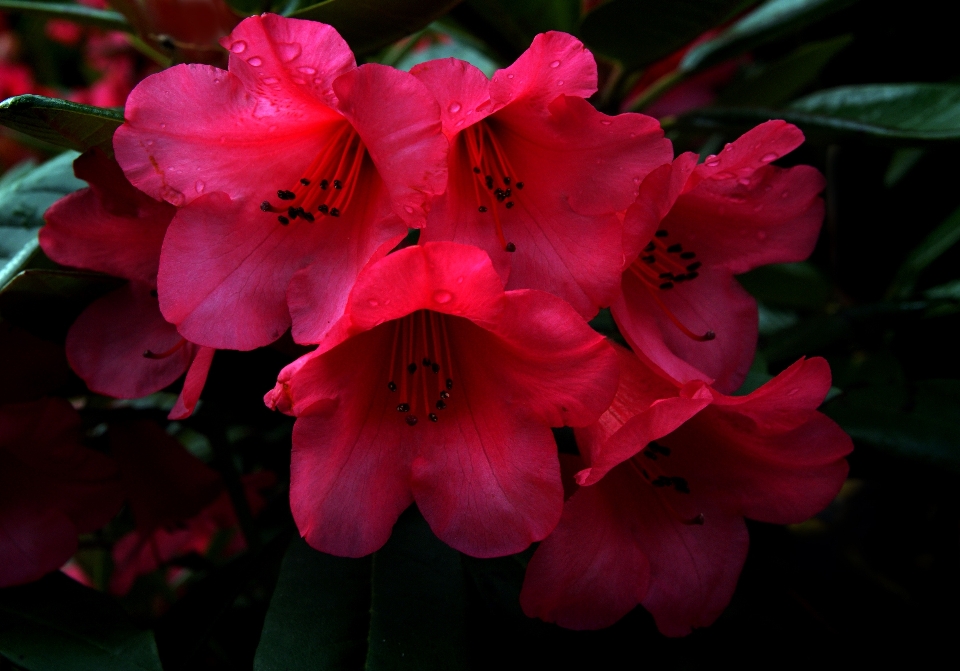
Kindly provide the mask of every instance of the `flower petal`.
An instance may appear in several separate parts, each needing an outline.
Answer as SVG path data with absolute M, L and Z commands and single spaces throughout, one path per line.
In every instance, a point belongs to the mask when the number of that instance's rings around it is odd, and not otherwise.
M 490 103 L 490 82 L 484 73 L 470 63 L 455 58 L 436 59 L 412 67 L 410 73 L 423 83 L 440 105 L 440 117 L 444 134 L 451 139 L 462 129 L 480 121 L 500 108 Z
M 177 346 L 183 339 L 172 325 L 164 320 L 149 286 L 131 282 L 99 299 L 89 306 L 72 325 L 67 335 L 66 348 L 67 357 L 72 369 L 83 379 L 92 391 L 118 398 L 139 398 L 158 391 L 170 385 L 187 370 L 196 352 L 197 347 L 187 342 L 167 357 L 155 359 L 144 357 L 145 352 L 163 353 Z
M 195 408 L 206 381 L 213 356 L 216 350 L 212 348 L 198 347 L 196 354 L 188 369 L 183 388 L 174 406 L 168 415 L 168 419 L 175 420 L 183 419 L 190 416 Z
M 597 91 L 597 66 L 592 54 L 574 37 L 564 32 L 550 31 L 536 36 L 528 49 L 510 66 L 495 73 L 490 86 L 491 98 L 498 105 L 514 103 L 535 108 L 543 108 L 549 104 L 559 95 L 566 95 L 587 98 Z

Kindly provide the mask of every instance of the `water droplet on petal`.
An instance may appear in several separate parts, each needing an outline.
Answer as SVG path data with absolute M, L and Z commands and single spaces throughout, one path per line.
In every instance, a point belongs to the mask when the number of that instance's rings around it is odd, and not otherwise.
M 557 80 L 557 85 L 560 86 L 564 85 L 564 81 L 563 80 L 559 80 L 558 82 Z
M 165 123 L 161 123 L 160 126 L 161 129 L 165 129 L 166 128 L 166 124 Z
M 266 77 L 261 81 L 266 84 L 274 84 L 278 82 L 278 78 L 274 77 Z
M 413 207 L 409 205 L 405 205 L 404 208 L 407 213 L 411 214 L 415 211 Z
M 379 306 L 379 302 L 375 299 L 370 299 L 369 298 L 368 303 L 371 307 L 375 307 Z
M 298 71 L 304 74 L 311 75 L 316 74 L 316 69 L 308 66 L 302 66 L 297 68 Z
M 728 143 L 728 144 L 725 145 L 724 150 L 725 151 L 731 151 L 734 149 L 733 145 Z
M 276 48 L 282 62 L 289 62 L 301 55 L 301 45 L 296 43 L 278 43 Z
M 243 40 L 238 40 L 229 47 L 231 52 L 236 53 L 241 53 L 245 50 L 247 46 L 246 42 L 242 41 Z
M 151 140 L 146 140 L 145 144 L 148 146 L 151 146 L 155 143 Z
M 507 75 L 508 80 L 509 79 L 513 79 L 515 76 L 515 75 L 511 73 Z
M 738 181 L 741 185 L 745 186 L 749 186 L 751 184 L 751 180 L 749 178 L 743 177 L 738 180 Z
M 219 78 L 215 78 L 214 81 L 215 84 L 217 84 L 221 83 L 221 79 Z
M 633 181 L 635 184 L 639 184 L 641 180 L 639 176 L 635 176 L 634 178 L 633 176 Z
M 252 66 L 257 67 L 261 65 L 262 63 L 262 59 L 258 57 L 253 57 L 248 60 L 248 63 Z
M 451 301 L 453 297 L 451 293 L 447 291 L 442 290 L 434 291 L 433 298 L 434 301 L 441 304 L 445 304 Z
M 165 200 L 173 205 L 178 207 L 183 205 L 185 201 L 184 195 L 180 192 L 170 187 L 164 187 L 160 194 Z
M 202 181 L 197 181 L 195 185 L 195 186 L 197 193 L 201 193 L 203 192 L 205 187 L 205 183 Z
M 556 68 L 560 66 L 561 62 L 560 60 L 556 60 L 552 62 L 551 61 L 550 66 L 552 68 Z
M 464 280 L 464 278 L 465 277 L 461 276 L 457 278 L 457 282 L 458 284 L 462 284 Z
M 448 110 L 451 113 L 455 113 L 459 112 L 461 108 L 461 104 L 458 102 L 454 102 L 449 105 Z
M 715 167 L 719 165 L 719 160 L 712 160 L 706 162 L 706 166 L 711 167 Z
M 464 120 L 460 119 L 462 120 L 457 121 L 455 125 L 456 127 L 460 127 L 464 125 Z
M 606 125 L 608 126 L 612 124 L 612 121 L 607 119 L 604 119 L 600 121 L 602 125 Z
M 775 160 L 780 157 L 778 154 L 771 152 L 766 154 L 761 157 L 761 161 L 766 162 L 770 162 Z

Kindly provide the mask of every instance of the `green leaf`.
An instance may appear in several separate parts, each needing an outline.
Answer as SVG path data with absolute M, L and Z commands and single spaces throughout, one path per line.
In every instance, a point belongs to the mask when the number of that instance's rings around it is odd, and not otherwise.
M 845 35 L 829 40 L 805 44 L 782 59 L 756 69 L 743 78 L 726 87 L 720 95 L 719 104 L 724 105 L 759 106 L 777 106 L 789 100 L 815 81 L 821 70 L 834 56 L 851 42 L 853 36 Z
M 735 23 L 717 37 L 692 49 L 687 53 L 679 66 L 682 71 L 688 72 L 705 68 L 738 55 L 765 43 L 793 33 L 826 16 L 855 3 L 858 0 L 770 0 Z
M 468 0 L 466 4 L 518 52 L 525 50 L 537 34 L 551 30 L 558 30 L 573 34 L 576 33 L 580 16 L 580 0 L 525 0 L 520 2 L 507 0 Z
M 336 557 L 319 552 L 311 548 L 298 537 L 292 542 L 282 563 L 279 579 L 268 610 L 254 664 L 254 671 L 288 671 L 315 670 L 334 671 L 358 669 L 362 666 L 366 653 L 370 603 L 371 557 L 356 559 Z
M 97 591 L 87 588 L 56 572 L 32 584 L 0 590 L 0 654 L 29 671 L 163 671 L 152 633 L 134 627 L 114 599 Z
M 758 300 L 768 305 L 791 308 L 822 309 L 833 295 L 833 288 L 828 279 L 813 264 L 802 263 L 778 264 L 763 266 L 737 277 L 740 283 Z
M 960 471 L 960 425 L 955 421 L 960 414 L 960 380 L 927 380 L 909 384 L 888 384 L 848 390 L 824 406 L 823 410 L 856 440 L 878 447 L 897 456 L 917 460 Z
M 501 66 L 485 49 L 484 45 L 467 34 L 452 29 L 436 21 L 419 37 L 415 36 L 411 38 L 412 43 L 395 55 L 389 52 L 381 61 L 398 69 L 408 71 L 416 65 L 430 60 L 453 57 L 471 63 L 489 77 Z M 415 50 L 409 47 L 425 39 L 429 41 L 428 45 L 424 48 L 420 46 Z
M 675 0 L 671 2 L 657 2 L 649 0 L 613 0 L 589 13 L 582 22 L 580 33 L 585 43 L 591 48 L 606 56 L 622 62 L 628 70 L 646 66 L 667 56 L 687 45 L 706 31 L 718 25 L 754 3 L 754 0 Z
M 0 104 L 0 123 L 12 129 L 51 144 L 81 152 L 97 146 L 109 155 L 113 155 L 112 140 L 114 132 L 124 121 L 122 111 L 79 104 L 59 99 L 33 95 L 22 95 L 7 99 Z
M 889 188 L 895 186 L 923 157 L 927 153 L 927 149 L 908 147 L 897 149 L 894 151 L 884 177 L 884 185 Z
M 111 30 L 133 32 L 133 28 L 120 13 L 112 11 L 96 9 L 77 3 L 62 3 L 15 0 L 0 0 L 0 10 L 33 15 L 46 19 L 64 19 L 77 24 Z
M 809 95 L 780 110 L 761 108 L 712 108 L 699 110 L 682 119 L 681 124 L 705 130 L 735 127 L 748 127 L 773 118 L 783 119 L 798 126 L 807 134 L 814 134 L 827 139 L 839 136 L 851 136 L 896 142 L 927 142 L 960 140 L 960 84 L 875 84 L 834 88 Z
M 958 208 L 923 240 L 917 247 L 912 250 L 897 272 L 888 292 L 888 297 L 894 299 L 904 299 L 910 296 L 922 271 L 960 240 L 960 208 Z
M 414 506 L 398 519 L 389 542 L 374 557 L 369 642 L 366 671 L 390 671 L 404 669 L 419 671 L 454 671 L 467 668 L 465 645 L 465 605 L 464 578 L 460 555 L 435 537 L 427 524 Z
M 458 4 L 459 0 L 328 0 L 291 12 L 293 18 L 314 20 L 333 25 L 357 55 L 369 53 L 401 38 L 420 30 Z

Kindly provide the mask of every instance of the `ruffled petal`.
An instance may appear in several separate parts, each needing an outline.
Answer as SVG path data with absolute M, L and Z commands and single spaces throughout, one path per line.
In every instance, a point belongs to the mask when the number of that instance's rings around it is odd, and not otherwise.
M 377 64 L 368 64 L 342 75 L 333 84 L 339 98 L 338 111 L 350 121 L 362 139 L 390 196 L 394 212 L 409 226 L 417 228 L 424 226 L 432 197 L 442 193 L 446 187 L 448 142 L 441 132 L 440 111 L 437 103 L 426 87 L 410 74 Z
M 118 398 L 138 398 L 159 391 L 172 383 L 186 371 L 197 350 L 193 344 L 184 342 L 174 326 L 164 320 L 149 286 L 131 282 L 99 299 L 89 306 L 72 325 L 67 335 L 66 352 L 71 367 L 92 391 Z M 148 350 L 156 354 L 164 353 L 174 348 L 178 348 L 164 358 L 148 358 L 143 355 Z
M 631 265 L 652 239 L 661 222 L 667 215 L 686 185 L 697 164 L 697 155 L 688 151 L 676 158 L 673 163 L 664 164 L 651 172 L 642 180 L 636 201 L 627 209 L 624 219 L 624 256 L 626 265 Z
M 701 268 L 696 279 L 675 283 L 672 289 L 655 288 L 629 271 L 623 273 L 622 292 L 611 307 L 611 312 L 622 333 L 635 351 L 669 376 L 679 381 L 704 380 L 722 392 L 730 393 L 741 385 L 752 363 L 758 336 L 758 316 L 756 302 L 729 273 L 706 266 Z M 715 335 L 711 340 L 701 340 L 709 331 Z M 677 322 L 691 332 L 685 334 Z
M 184 419 L 190 416 L 195 408 L 206 381 L 215 351 L 213 348 L 199 347 L 186 375 L 183 388 L 168 416 L 168 419 L 175 420 Z
M 650 561 L 632 530 L 635 525 L 633 518 L 647 501 L 641 496 L 639 488 L 618 474 L 612 474 L 596 486 L 579 488 L 566 504 L 559 525 L 540 545 L 529 562 L 520 596 L 520 603 L 525 614 L 572 629 L 598 629 L 611 625 L 632 610 L 647 593 L 650 576 Z
M 563 32 L 551 31 L 536 36 L 528 49 L 510 66 L 495 73 L 490 86 L 491 98 L 498 105 L 513 103 L 527 107 L 543 109 L 559 95 L 566 95 L 587 98 L 597 91 L 597 66 L 592 54 L 575 37 Z
M 416 448 L 411 442 L 415 436 L 397 417 L 396 401 L 388 397 L 387 384 L 375 385 L 374 381 L 390 378 L 386 368 L 389 360 L 390 330 L 382 328 L 361 334 L 314 358 L 301 368 L 292 385 L 309 390 L 311 405 L 295 423 L 291 469 L 291 508 L 300 533 L 312 547 L 334 555 L 356 557 L 374 552 L 386 542 L 398 517 L 413 500 L 409 485 L 410 467 Z
M 131 186 L 116 163 L 97 150 L 83 154 L 74 163 L 74 169 L 78 176 L 91 184 L 90 188 L 82 189 L 59 200 L 50 207 L 44 215 L 47 223 L 39 233 L 40 244 L 46 254 L 60 264 L 101 272 L 155 286 L 161 246 L 166 229 L 175 211 L 170 205 L 156 201 Z
M 490 82 L 484 73 L 470 63 L 454 58 L 434 60 L 419 64 L 410 69 L 410 73 L 423 83 L 439 104 L 443 132 L 450 140 L 463 129 L 482 120 L 500 108 L 490 102 Z

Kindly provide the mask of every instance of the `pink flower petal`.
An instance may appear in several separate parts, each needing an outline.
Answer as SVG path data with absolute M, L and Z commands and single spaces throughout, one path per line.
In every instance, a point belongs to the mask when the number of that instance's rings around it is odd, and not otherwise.
M 178 397 L 176 404 L 169 413 L 168 418 L 174 420 L 183 419 L 190 416 L 195 408 L 206 381 L 213 357 L 216 350 L 212 348 L 198 347 L 196 355 L 191 363 L 186 376 L 183 389 Z

